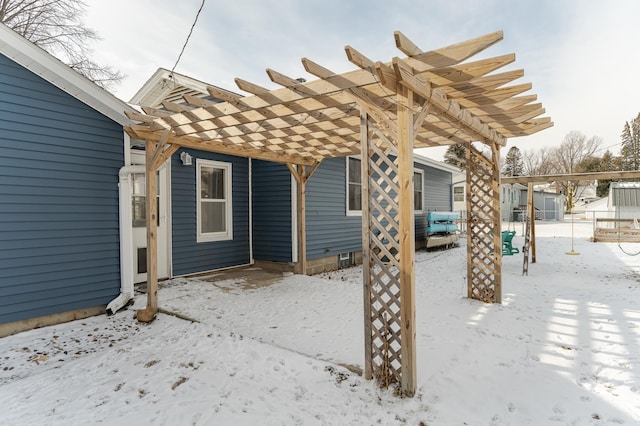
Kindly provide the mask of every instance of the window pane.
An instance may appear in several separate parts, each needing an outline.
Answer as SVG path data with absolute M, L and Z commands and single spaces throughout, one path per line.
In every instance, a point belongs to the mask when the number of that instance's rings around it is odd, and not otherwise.
M 145 195 L 146 179 L 144 173 L 136 173 L 131 176 L 133 186 L 132 191 L 133 195 L 138 195 L 143 196 Z
M 417 191 L 421 191 L 422 189 L 422 174 L 418 173 L 414 173 L 413 179 L 414 183 L 414 190 Z
M 225 199 L 224 188 L 224 170 L 210 167 L 202 167 L 201 172 L 201 198 L 206 199 Z
M 349 174 L 348 179 L 350 183 L 361 183 L 361 165 L 360 160 L 352 158 L 348 158 L 349 164 Z
M 226 202 L 209 202 L 203 201 L 201 204 L 201 233 L 226 232 Z
M 349 183 L 349 192 L 348 196 L 349 200 L 349 207 L 348 205 L 349 210 L 362 210 L 361 199 L 361 184 L 355 184 Z
M 134 228 L 145 227 L 146 225 L 146 196 L 132 196 L 132 225 Z M 160 214 L 160 201 L 158 196 L 157 198 L 157 226 L 161 225 L 160 224 L 159 220 Z
M 417 210 L 422 210 L 422 192 L 414 192 L 414 209 Z

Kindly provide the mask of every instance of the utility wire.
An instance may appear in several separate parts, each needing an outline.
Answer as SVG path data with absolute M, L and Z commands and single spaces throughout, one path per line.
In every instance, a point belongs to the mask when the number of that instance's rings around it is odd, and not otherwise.
M 185 50 L 191 36 L 200 14 L 204 6 L 206 0 L 202 0 L 202 2 L 194 20 L 184 44 L 178 57 L 176 61 L 171 70 L 171 76 L 173 80 L 173 73 L 179 62 Z

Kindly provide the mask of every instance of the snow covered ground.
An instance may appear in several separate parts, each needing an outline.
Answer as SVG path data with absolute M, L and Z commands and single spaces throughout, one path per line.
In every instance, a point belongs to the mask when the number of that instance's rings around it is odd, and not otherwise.
M 0 339 L 0 425 L 140 424 L 177 425 L 409 424 L 414 425 L 579 425 L 640 424 L 640 256 L 627 256 L 614 244 L 589 242 L 591 223 L 575 223 L 574 256 L 565 255 L 572 247 L 571 224 L 537 224 L 537 263 L 529 265 L 529 276 L 522 276 L 522 255 L 503 257 L 503 304 L 491 305 L 466 299 L 466 253 L 464 245 L 448 251 L 418 252 L 416 258 L 416 294 L 418 389 L 415 397 L 402 399 L 347 370 L 363 366 L 361 267 L 310 277 L 288 275 L 265 286 L 250 286 L 240 280 L 208 282 L 207 278 L 178 278 L 162 284 L 159 294 L 160 307 L 198 320 L 193 322 L 161 313 L 152 324 L 140 324 L 133 319 L 135 310 L 145 305 L 145 296 L 138 296 L 134 307 L 110 317 L 100 316 L 26 332 Z M 516 226 L 515 247 L 523 244 L 521 227 Z M 623 244 L 626 251 L 639 251 L 638 244 Z

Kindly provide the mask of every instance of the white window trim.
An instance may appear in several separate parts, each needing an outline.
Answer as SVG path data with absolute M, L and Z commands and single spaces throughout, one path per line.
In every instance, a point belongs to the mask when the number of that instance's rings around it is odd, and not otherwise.
M 349 159 L 355 159 L 361 161 L 360 156 L 347 156 L 345 162 L 345 190 L 346 188 L 345 195 L 345 206 L 346 216 L 351 216 L 358 217 L 362 216 L 362 210 L 350 210 L 349 207 Z M 362 180 L 360 184 L 362 185 Z
M 420 175 L 421 182 L 422 204 L 422 209 L 416 209 L 414 205 L 414 214 L 420 214 L 424 213 L 425 197 L 425 189 L 424 174 L 424 170 L 420 169 L 414 169 L 414 174 L 417 173 Z M 414 197 L 415 195 L 415 191 L 416 191 L 414 186 Z
M 232 164 L 230 163 L 215 161 L 211 160 L 197 159 L 196 162 L 196 206 L 197 214 L 196 223 L 197 243 L 231 240 L 233 239 L 233 219 L 232 196 Z M 226 232 L 204 233 L 201 232 L 201 170 L 203 166 L 206 167 L 211 167 L 224 170 L 225 177 L 226 223 Z

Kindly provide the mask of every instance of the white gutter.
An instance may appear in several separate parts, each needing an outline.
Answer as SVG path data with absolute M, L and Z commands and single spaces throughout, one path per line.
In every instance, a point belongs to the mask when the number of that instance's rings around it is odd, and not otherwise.
M 249 177 L 249 237 L 250 265 L 256 264 L 255 263 L 253 252 L 253 217 L 252 188 L 252 184 L 253 180 L 252 175 L 252 159 L 250 158 L 248 159 Z
M 120 295 L 108 304 L 106 310 L 108 315 L 113 314 L 128 304 L 134 298 L 133 269 L 132 228 L 131 193 L 130 179 L 132 174 L 145 173 L 146 170 L 145 165 L 128 165 L 122 167 L 119 172 L 119 189 L 120 255 L 121 285 Z

